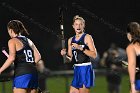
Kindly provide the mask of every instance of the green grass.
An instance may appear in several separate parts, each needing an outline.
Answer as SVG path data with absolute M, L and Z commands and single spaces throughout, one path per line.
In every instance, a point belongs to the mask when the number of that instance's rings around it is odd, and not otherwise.
M 47 83 L 48 89 L 50 92 L 51 93 L 66 93 L 66 89 L 67 89 L 65 85 L 66 85 L 65 81 L 66 81 L 65 77 L 60 76 L 56 76 L 54 77 L 50 77 L 47 79 Z M 91 88 L 91 93 L 108 93 L 107 90 L 107 84 L 104 76 L 96 76 L 95 85 L 95 87 Z M 124 75 L 123 78 L 121 88 L 121 93 L 129 93 L 129 80 L 127 75 Z M 11 81 L 3 83 L 5 84 L 5 93 L 12 93 L 12 85 Z M 68 84 L 70 85 L 71 83 L 72 77 L 68 77 L 68 82 L 69 80 Z M 0 82 L 0 93 L 2 93 L 2 82 Z
M 49 78 L 47 84 L 48 84 L 48 88 L 51 93 L 66 93 L 65 80 L 65 78 L 63 77 L 58 77 L 60 76 L 56 77 Z M 107 90 L 107 83 L 104 76 L 96 76 L 95 85 L 95 87 L 91 88 L 90 91 L 92 93 L 108 93 Z M 129 93 L 129 82 L 128 84 L 129 80 L 127 75 L 124 75 L 123 78 L 121 86 L 121 93 Z M 73 77 L 69 77 L 69 85 L 70 85 L 72 78 Z

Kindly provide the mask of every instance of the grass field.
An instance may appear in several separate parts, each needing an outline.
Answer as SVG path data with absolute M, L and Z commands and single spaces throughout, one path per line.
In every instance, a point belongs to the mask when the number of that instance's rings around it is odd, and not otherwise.
M 66 93 L 65 80 L 65 78 L 63 77 L 58 77 L 60 76 L 56 77 L 49 78 L 47 84 L 48 82 L 48 88 L 51 93 Z M 104 76 L 96 76 L 95 85 L 95 87 L 93 88 L 91 88 L 91 93 L 108 93 L 107 90 L 107 84 Z M 121 88 L 121 93 L 129 93 L 129 82 L 128 84 L 129 80 L 129 79 L 127 75 L 124 75 L 123 78 Z M 72 79 L 70 76 L 69 81 L 69 85 L 71 83 L 71 79 Z
M 66 93 L 66 89 L 67 89 L 65 85 L 66 85 L 65 81 L 66 81 L 65 77 L 59 76 L 54 76 L 56 77 L 51 77 L 47 79 L 47 83 L 48 89 L 50 92 L 51 93 Z M 93 88 L 91 88 L 91 93 L 108 93 L 107 90 L 107 84 L 104 76 L 96 76 L 95 85 L 95 87 Z M 121 93 L 129 93 L 129 82 L 128 84 L 129 79 L 127 75 L 124 75 L 123 78 L 121 88 Z M 4 85 L 5 83 L 5 92 L 3 91 L 4 89 L 2 88 L 2 84 L 3 84 L 1 81 L 0 84 L 0 93 L 12 93 L 12 86 L 11 88 L 12 84 L 10 80 L 9 82 L 5 82 Z M 72 77 L 69 77 L 68 80 L 69 81 L 68 84 L 70 85 Z

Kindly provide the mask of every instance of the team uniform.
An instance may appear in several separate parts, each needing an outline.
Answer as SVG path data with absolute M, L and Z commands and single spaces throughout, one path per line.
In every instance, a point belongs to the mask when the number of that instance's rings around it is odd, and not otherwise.
M 16 58 L 14 62 L 14 72 L 15 70 L 14 74 L 13 83 L 13 87 L 18 88 L 29 88 L 34 89 L 35 87 L 35 90 L 38 86 L 38 76 L 37 71 L 34 60 L 34 55 L 33 51 L 29 45 L 27 38 L 24 36 L 19 36 L 15 38 L 19 39 L 23 44 L 23 48 L 21 50 L 17 51 L 16 52 Z
M 73 58 L 72 56 L 72 62 L 74 62 L 74 76 L 71 86 L 75 87 L 76 88 L 82 88 L 83 86 L 83 85 L 87 88 L 89 88 L 94 85 L 94 78 L 95 80 L 94 76 L 95 78 L 94 72 L 92 68 L 92 64 L 91 64 L 89 56 L 86 55 L 81 51 L 77 49 L 73 48 L 72 49 Z M 74 35 L 74 37 L 72 37 L 72 39 L 71 43 L 76 43 L 86 49 L 89 49 L 87 45 L 84 43 L 84 39 L 86 35 L 86 33 L 84 33 L 79 40 L 76 40 Z
M 140 71 L 139 69 L 136 73 L 136 75 L 135 86 L 136 90 L 140 91 Z M 140 69 L 140 56 L 139 54 L 136 58 L 136 63 L 137 61 L 136 66 L 137 67 Z

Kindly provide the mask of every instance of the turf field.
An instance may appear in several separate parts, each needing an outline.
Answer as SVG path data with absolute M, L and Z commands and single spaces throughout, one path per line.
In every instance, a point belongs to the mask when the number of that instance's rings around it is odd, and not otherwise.
M 48 82 L 48 88 L 51 93 L 66 93 L 66 89 L 68 89 L 64 86 L 66 85 L 65 81 L 66 81 L 64 77 L 58 77 L 60 76 L 56 77 L 49 78 L 47 84 Z M 91 93 L 108 93 L 107 90 L 107 85 L 106 80 L 104 76 L 96 76 L 95 85 L 95 87 L 93 88 L 91 88 Z M 129 82 L 128 84 L 129 80 L 129 79 L 127 75 L 124 75 L 123 78 L 121 88 L 121 93 L 129 93 Z M 69 78 L 69 85 L 71 81 L 71 78 Z

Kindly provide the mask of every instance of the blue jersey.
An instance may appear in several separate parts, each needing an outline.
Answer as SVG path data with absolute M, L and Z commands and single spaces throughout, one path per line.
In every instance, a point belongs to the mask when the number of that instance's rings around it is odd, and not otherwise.
M 136 67 L 140 69 L 140 56 L 139 54 L 136 58 Z M 140 81 L 140 70 L 136 72 L 136 79 L 139 79 Z
M 135 82 L 135 86 L 136 90 L 139 90 L 140 92 L 140 70 L 138 72 L 137 70 L 136 75 L 135 80 L 136 78 Z M 140 56 L 139 54 L 136 58 L 136 67 L 138 67 L 140 69 Z
M 83 51 L 73 48 L 72 47 L 72 52 L 73 56 L 72 60 L 74 63 L 75 64 L 82 63 L 86 63 L 90 61 L 89 55 L 88 57 L 87 55 L 83 53 Z M 85 44 L 84 39 L 86 35 L 86 33 L 84 33 L 79 40 L 76 40 L 74 35 L 74 38 L 73 36 L 71 43 L 75 43 L 86 49 L 89 49 L 87 45 Z
M 19 39 L 23 44 L 23 48 L 21 50 L 17 51 L 16 52 L 16 58 L 14 63 L 15 67 L 14 69 L 15 71 L 15 76 L 19 76 L 25 74 L 37 74 L 37 70 L 35 64 L 34 57 L 34 53 L 32 49 L 29 45 L 27 38 L 24 36 L 19 36 L 15 38 Z

